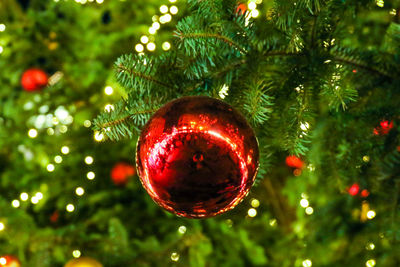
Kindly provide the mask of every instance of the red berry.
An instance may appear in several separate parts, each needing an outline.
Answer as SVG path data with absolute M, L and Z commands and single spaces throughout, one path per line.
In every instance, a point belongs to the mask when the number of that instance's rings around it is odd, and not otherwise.
M 33 68 L 24 72 L 21 79 L 21 83 L 24 90 L 29 91 L 35 91 L 39 90 L 48 84 L 48 77 L 46 73 L 40 69 L 37 69 Z

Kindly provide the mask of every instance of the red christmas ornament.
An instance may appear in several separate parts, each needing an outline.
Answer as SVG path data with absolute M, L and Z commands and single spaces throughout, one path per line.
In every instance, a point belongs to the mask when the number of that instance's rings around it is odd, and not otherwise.
M 138 142 L 136 156 L 138 174 L 144 187 L 155 202 L 167 210 L 180 216 L 191 218 L 212 217 L 234 208 L 248 193 L 255 179 L 259 161 L 259 153 L 257 141 L 253 131 L 243 116 L 226 103 L 209 97 L 196 96 L 194 97 L 184 97 L 168 103 L 159 109 L 150 119 L 143 129 Z
M 360 194 L 361 196 L 361 197 L 365 198 L 369 196 L 370 193 L 369 192 L 367 189 L 363 189 L 365 190 L 362 190 Z
M 385 135 L 389 133 L 389 132 L 393 127 L 393 123 L 394 122 L 385 120 L 380 122 L 380 126 L 375 128 L 374 129 L 373 133 L 375 134 L 373 135 Z
M 56 209 L 56 211 L 54 211 L 50 217 L 50 221 L 53 223 L 56 223 L 58 221 L 59 217 L 59 213 Z
M 247 10 L 247 5 L 243 3 L 242 3 L 238 5 L 236 9 L 236 13 L 240 15 L 243 15 Z
M 3 255 L 5 256 L 0 256 L 0 267 L 21 267 L 21 264 L 17 257 L 10 255 Z
M 48 82 L 48 77 L 46 73 L 42 70 L 40 69 L 33 68 L 24 72 L 21 79 L 21 83 L 25 91 L 37 91 L 46 86 Z
M 136 172 L 135 167 L 127 163 L 121 162 L 123 163 L 118 163 L 112 168 L 111 173 L 111 178 L 115 185 L 125 185 L 128 181 L 131 176 L 135 175 Z
M 357 195 L 360 189 L 360 186 L 356 183 L 355 183 L 348 189 L 348 193 L 353 196 Z
M 302 168 L 304 163 L 301 159 L 294 155 L 291 155 L 286 157 L 286 165 L 290 167 L 295 168 L 301 169 Z

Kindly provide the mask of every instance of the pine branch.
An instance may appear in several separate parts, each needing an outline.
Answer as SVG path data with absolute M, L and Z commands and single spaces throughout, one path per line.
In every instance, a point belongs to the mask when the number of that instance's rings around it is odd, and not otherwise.
M 176 31 L 174 34 L 174 36 L 178 37 L 180 40 L 189 39 L 203 38 L 208 39 L 217 39 L 222 41 L 232 47 L 238 50 L 243 54 L 246 54 L 247 52 L 246 50 L 240 47 L 240 45 L 235 42 L 231 39 L 225 36 L 219 34 L 213 33 L 184 33 Z
M 372 72 L 379 75 L 390 78 L 393 78 L 390 74 L 385 71 L 374 68 L 369 66 L 365 63 L 364 62 L 356 61 L 351 59 L 338 56 L 334 56 L 333 59 L 334 61 L 350 65 L 352 65 L 359 68 L 364 69 L 370 72 Z

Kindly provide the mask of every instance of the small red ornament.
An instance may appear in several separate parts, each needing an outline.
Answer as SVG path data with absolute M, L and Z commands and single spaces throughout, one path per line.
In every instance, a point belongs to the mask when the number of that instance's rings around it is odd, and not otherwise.
M 291 155 L 286 157 L 286 165 L 293 168 L 301 169 L 303 167 L 304 163 L 301 159 L 294 155 Z
M 351 186 L 350 187 L 349 189 L 348 187 L 348 193 L 353 196 L 357 195 L 360 189 L 360 188 L 359 184 L 355 183 Z
M 393 123 L 394 122 L 385 120 L 380 122 L 380 126 L 376 127 L 373 132 L 375 136 L 376 135 L 385 135 L 389 133 L 389 132 L 393 127 Z
M 125 185 L 128 181 L 131 176 L 135 175 L 136 172 L 135 167 L 127 163 L 121 162 L 122 163 L 118 163 L 112 168 L 111 173 L 111 178 L 115 185 Z
M 363 189 L 365 190 L 362 190 L 360 194 L 361 196 L 361 197 L 365 198 L 369 196 L 370 193 L 369 192 L 367 189 Z
M 21 267 L 21 264 L 17 257 L 10 255 L 3 255 L 5 256 L 0 256 L 0 267 Z
M 184 97 L 168 103 L 162 107 L 152 116 L 143 129 L 138 142 L 136 156 L 138 174 L 144 187 L 155 202 L 167 210 L 180 216 L 191 218 L 200 218 L 216 216 L 233 208 L 247 195 L 255 179 L 258 168 L 259 156 L 258 144 L 253 131 L 243 116 L 226 103 L 209 97 L 197 96 L 193 97 Z
M 29 91 L 37 91 L 41 89 L 47 85 L 48 81 L 48 77 L 46 73 L 42 70 L 40 69 L 33 68 L 24 72 L 21 79 L 21 83 L 24 90 Z
M 238 5 L 236 9 L 236 14 L 243 15 L 247 10 L 248 9 L 246 4 L 242 3 Z

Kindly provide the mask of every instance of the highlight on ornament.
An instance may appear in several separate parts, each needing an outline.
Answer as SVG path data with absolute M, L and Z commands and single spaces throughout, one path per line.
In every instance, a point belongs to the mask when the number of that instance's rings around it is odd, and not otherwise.
M 224 102 L 209 97 L 197 96 L 184 97 L 170 102 L 163 106 L 154 114 L 143 128 L 137 145 L 136 158 L 138 174 L 144 187 L 155 202 L 166 210 L 181 216 L 192 218 L 212 217 L 225 212 L 235 207 L 248 193 L 255 179 L 259 162 L 258 142 L 252 129 L 241 114 Z

